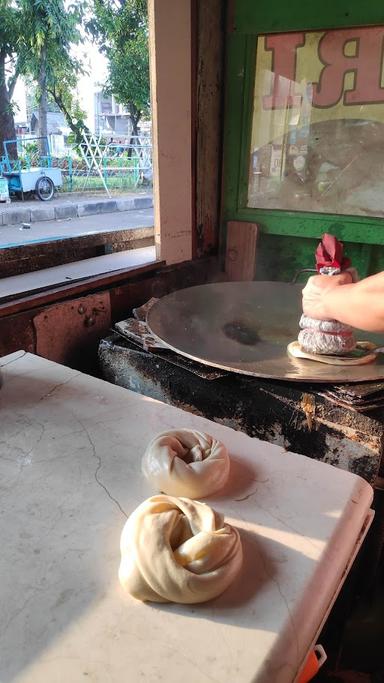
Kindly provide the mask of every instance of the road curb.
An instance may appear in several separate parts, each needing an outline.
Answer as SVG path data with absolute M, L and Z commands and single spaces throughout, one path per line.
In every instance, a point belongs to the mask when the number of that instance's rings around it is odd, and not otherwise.
M 101 214 L 135 210 L 149 208 L 153 208 L 153 198 L 150 194 L 138 197 L 131 197 L 111 199 L 102 199 L 82 201 L 54 206 L 41 202 L 38 206 L 30 208 L 24 208 L 20 206 L 4 211 L 0 211 L 0 226 L 8 226 L 23 223 L 58 220 L 64 220 L 70 218 Z

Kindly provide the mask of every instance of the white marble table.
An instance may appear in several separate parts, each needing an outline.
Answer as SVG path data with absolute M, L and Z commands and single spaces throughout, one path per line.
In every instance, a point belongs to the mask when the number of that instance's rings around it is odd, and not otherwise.
M 372 487 L 354 475 L 257 440 L 233 430 L 29 354 L 21 352 L 0 360 L 3 385 L 0 391 L 0 614 L 0 683 L 129 683 L 166 681 L 170 683 L 287 683 L 293 681 L 327 614 L 366 527 L 372 498 Z M 211 603 L 190 606 L 142 604 L 123 594 L 118 583 L 119 538 L 126 516 L 144 499 L 154 493 L 140 475 L 140 458 L 149 439 L 159 430 L 191 426 L 208 431 L 227 443 L 233 460 L 231 482 L 225 493 L 209 501 L 240 529 L 246 560 L 241 576 L 227 592 Z

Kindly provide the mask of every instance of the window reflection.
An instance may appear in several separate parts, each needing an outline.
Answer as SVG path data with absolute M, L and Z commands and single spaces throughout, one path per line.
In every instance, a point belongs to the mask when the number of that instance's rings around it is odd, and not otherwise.
M 258 37 L 248 194 L 248 207 L 380 216 L 384 216 L 384 111 L 383 56 L 384 26 L 316 32 L 280 34 Z

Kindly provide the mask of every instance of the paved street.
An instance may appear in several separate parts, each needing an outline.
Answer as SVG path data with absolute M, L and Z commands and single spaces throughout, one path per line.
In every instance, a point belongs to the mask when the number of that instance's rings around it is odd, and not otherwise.
M 31 223 L 29 229 L 23 229 L 19 224 L 0 228 L 0 248 L 7 248 L 24 244 L 55 240 L 101 232 L 140 227 L 149 227 L 153 225 L 153 208 L 149 208 L 88 216 L 69 219 Z

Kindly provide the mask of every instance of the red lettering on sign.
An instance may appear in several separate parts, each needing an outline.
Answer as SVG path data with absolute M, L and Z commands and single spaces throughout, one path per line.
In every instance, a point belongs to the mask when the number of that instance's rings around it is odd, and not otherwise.
M 301 100 L 301 94 L 295 94 L 295 82 L 296 68 L 297 48 L 305 44 L 305 33 L 290 33 L 288 34 L 272 35 L 265 37 L 265 50 L 272 50 L 272 60 L 273 82 L 271 94 L 263 97 L 263 103 L 264 109 L 278 109 L 290 107 L 300 106 Z
M 384 102 L 384 89 L 381 85 L 384 27 L 371 27 L 371 28 L 353 29 L 326 32 L 319 44 L 319 58 L 325 66 L 321 72 L 319 82 L 313 94 L 313 105 L 317 107 L 331 107 L 337 104 L 344 95 L 344 105 L 366 104 L 378 102 Z M 344 92 L 344 79 L 346 74 L 354 71 L 354 88 Z M 356 41 L 356 50 L 354 56 L 345 56 L 345 50 L 346 44 L 352 41 Z

